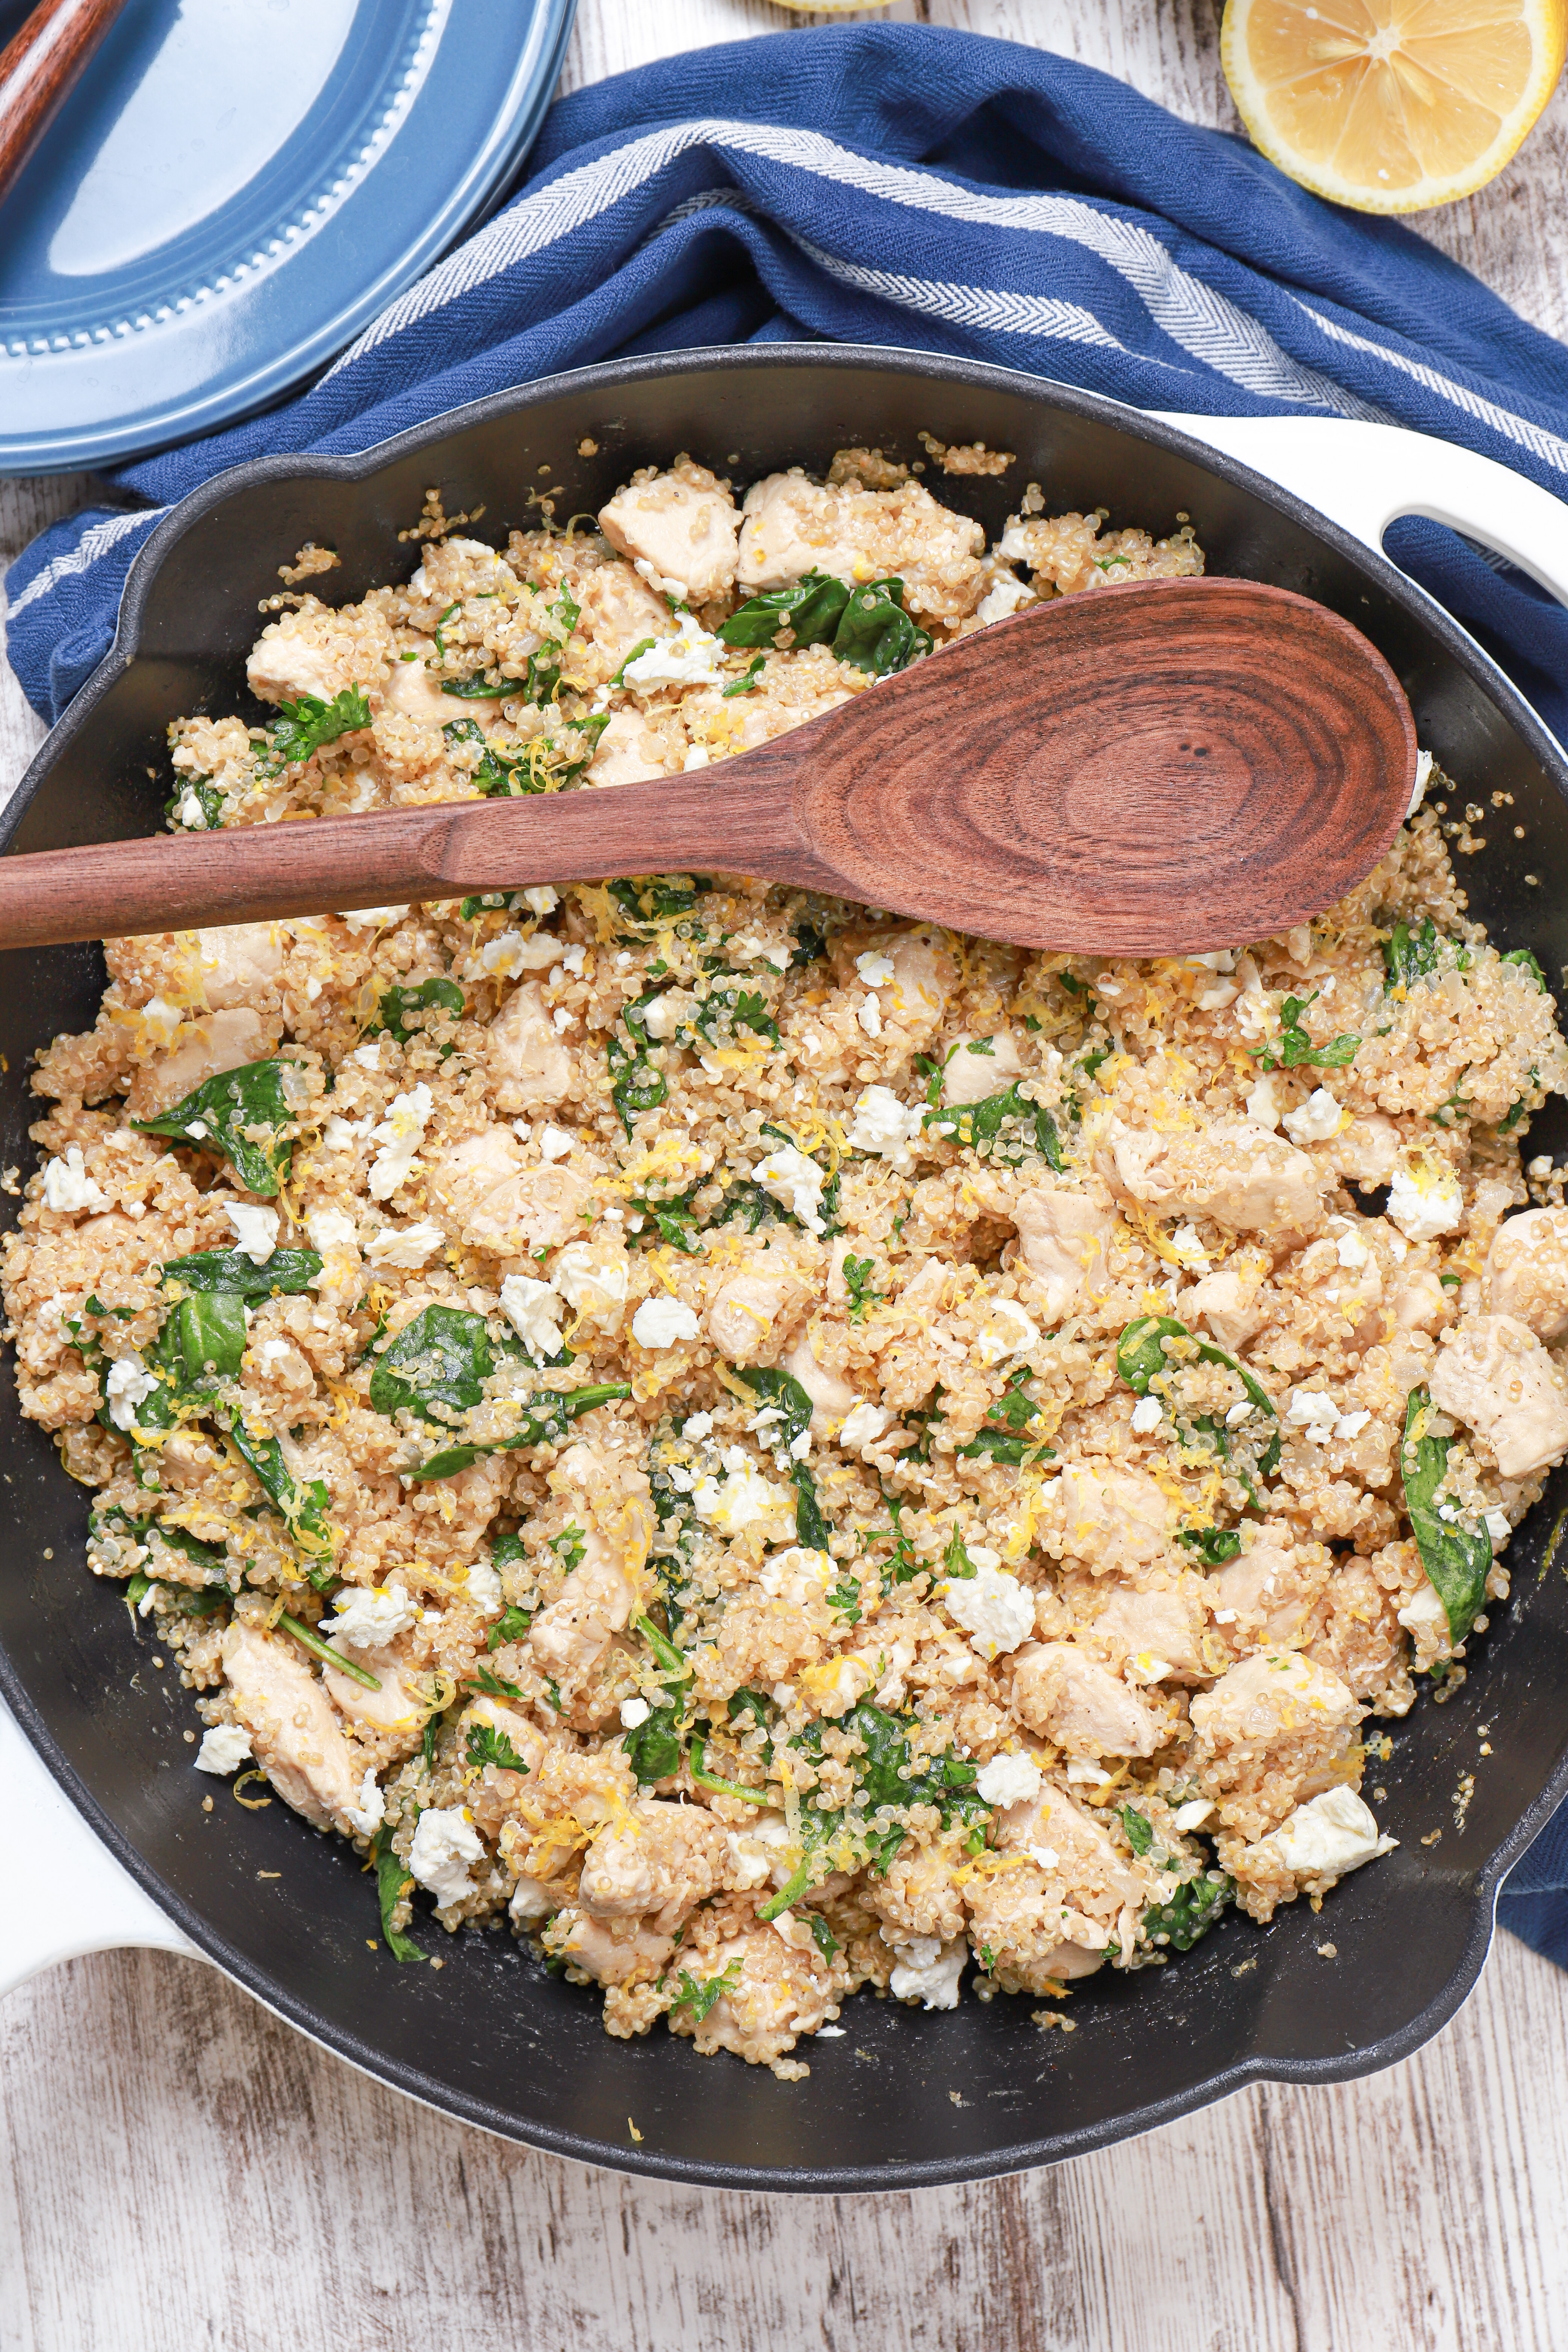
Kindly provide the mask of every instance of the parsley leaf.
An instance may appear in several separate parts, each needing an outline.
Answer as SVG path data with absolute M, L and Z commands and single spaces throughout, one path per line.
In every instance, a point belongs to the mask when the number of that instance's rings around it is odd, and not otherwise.
M 256 761 L 258 772 L 274 775 L 286 766 L 299 764 L 347 732 L 368 728 L 372 716 L 366 697 L 356 686 L 341 689 L 329 703 L 309 693 L 279 705 L 280 715 L 268 731 L 268 743 Z
M 524 1774 L 530 1769 L 512 1745 L 506 1732 L 488 1723 L 474 1723 L 468 1727 L 467 1737 L 467 1754 L 470 1765 L 482 1768 L 488 1765 Z
M 721 1997 L 735 1990 L 742 1965 L 739 1955 L 731 1958 L 722 1970 L 702 1979 L 696 1979 L 683 1968 L 679 1980 L 679 1990 L 669 2009 L 671 2017 L 682 2010 L 689 2010 L 693 2025 L 701 2024 Z
M 1266 1071 L 1300 1066 L 1343 1067 L 1352 1062 L 1361 1042 L 1360 1035 L 1342 1032 L 1322 1047 L 1315 1045 L 1300 1017 L 1321 992 L 1316 990 L 1308 999 L 1288 996 L 1281 1006 L 1281 1027 L 1276 1042 L 1277 1053 L 1257 1048 L 1261 1068 Z

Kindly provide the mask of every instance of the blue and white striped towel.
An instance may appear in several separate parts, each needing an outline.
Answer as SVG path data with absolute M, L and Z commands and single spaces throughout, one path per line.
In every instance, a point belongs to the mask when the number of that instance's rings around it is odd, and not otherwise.
M 784 34 L 691 54 L 597 85 L 556 105 L 546 121 L 522 194 L 383 315 L 314 387 L 279 410 L 111 477 L 135 510 L 88 509 L 45 532 L 10 570 L 10 657 L 35 708 L 57 718 L 110 646 L 125 572 L 159 513 L 218 470 L 264 453 L 357 451 L 460 403 L 562 369 L 627 352 L 770 339 L 857 341 L 975 355 L 1154 408 L 1225 415 L 1306 413 L 1387 419 L 1479 449 L 1568 497 L 1568 353 L 1399 224 L 1337 212 L 1298 189 L 1240 141 L 1186 124 L 1105 76 L 1050 55 L 962 34 L 904 26 L 855 26 Z M 1389 549 L 1484 642 L 1568 740 L 1568 613 L 1437 526 L 1405 522 Z M 1504 1899 L 1503 1916 L 1568 1965 L 1568 1811 L 1538 1842 Z

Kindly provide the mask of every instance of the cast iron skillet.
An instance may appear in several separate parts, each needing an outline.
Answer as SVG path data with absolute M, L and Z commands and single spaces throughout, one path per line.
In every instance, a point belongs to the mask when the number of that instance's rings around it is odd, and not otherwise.
M 1498 1885 L 1568 1785 L 1568 1583 L 1550 1571 L 1550 1535 L 1568 1486 L 1560 1475 L 1510 1553 L 1514 1597 L 1473 1647 L 1471 1677 L 1445 1708 L 1424 1697 L 1402 1725 L 1365 1780 L 1399 1852 L 1344 1882 L 1319 1917 L 1302 1901 L 1263 1930 L 1232 1915 L 1193 1952 L 1130 1979 L 1105 1972 L 1072 1997 L 1073 2034 L 1036 2030 L 1028 2000 L 1002 1997 L 931 2016 L 863 1996 L 846 2007 L 844 2038 L 803 2044 L 810 2079 L 788 2085 L 730 2059 L 704 2060 L 662 2032 L 628 2044 L 603 2034 L 597 1997 L 553 1978 L 506 1932 L 445 1938 L 426 1914 L 417 1930 L 446 1967 L 399 1967 L 366 1944 L 378 1929 L 372 1883 L 346 1846 L 313 1834 L 280 1802 L 249 1813 L 189 1769 L 190 1697 L 133 1650 L 119 1587 L 93 1582 L 81 1559 L 88 1497 L 62 1474 L 47 1436 L 18 1415 L 9 1352 L 0 1412 L 0 1465 L 16 1538 L 0 1592 L 0 1687 L 61 1785 L 122 1863 L 200 1948 L 281 2015 L 386 2082 L 494 2131 L 578 2158 L 721 2186 L 832 2190 L 921 2185 L 1035 2165 L 1130 2136 L 1259 2078 L 1319 2082 L 1372 2072 L 1415 2050 L 1457 2011 L 1483 1964 Z M 399 541 L 431 483 L 496 540 L 552 491 L 557 518 L 595 509 L 633 468 L 687 450 L 741 481 L 863 441 L 914 459 L 919 431 L 1018 453 L 1007 480 L 942 479 L 941 495 L 997 529 L 1028 478 L 1045 486 L 1047 512 L 1100 504 L 1160 533 L 1190 514 L 1213 570 L 1304 591 L 1357 621 L 1405 681 L 1425 744 L 1478 801 L 1502 788 L 1515 805 L 1464 873 L 1473 908 L 1501 943 L 1532 947 L 1549 973 L 1568 962 L 1568 765 L 1517 693 L 1395 569 L 1252 473 L 1120 406 L 1006 371 L 912 354 L 773 345 L 591 368 L 476 404 L 356 458 L 262 460 L 219 478 L 162 523 L 132 572 L 116 645 L 44 747 L 4 818 L 0 844 L 26 851 L 153 830 L 168 786 L 163 732 L 172 714 L 247 708 L 242 664 L 280 566 L 310 537 L 342 552 L 326 593 L 344 601 L 413 568 L 416 546 Z M 33 1170 L 27 1057 L 59 1030 L 90 1026 L 105 976 L 99 950 L 75 947 L 0 959 L 0 1160 Z M 1563 1132 L 1543 1116 L 1530 1149 L 1550 1149 Z M 1474 1773 L 1473 1796 L 1456 1820 L 1460 1778 Z

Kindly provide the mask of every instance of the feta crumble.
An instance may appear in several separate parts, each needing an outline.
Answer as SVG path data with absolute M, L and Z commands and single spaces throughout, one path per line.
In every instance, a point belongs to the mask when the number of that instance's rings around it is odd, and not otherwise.
M 906 1108 L 889 1087 L 876 1084 L 865 1089 L 858 1099 L 847 1137 L 851 1149 L 883 1158 L 900 1173 L 908 1172 L 913 1163 L 909 1145 L 920 1136 L 923 1111 L 920 1104 Z
M 383 1147 L 371 1165 L 368 1189 L 373 1199 L 384 1202 L 391 1198 L 407 1179 L 434 1109 L 434 1099 L 429 1087 L 422 1082 L 395 1097 L 384 1118 L 372 1129 L 373 1139 Z
M 111 1363 L 107 1376 L 105 1392 L 111 1423 L 119 1430 L 128 1433 L 135 1428 L 135 1409 L 151 1396 L 158 1384 L 155 1376 L 149 1372 L 138 1355 L 132 1353 Z
M 478 1559 L 470 1563 L 463 1591 L 464 1597 L 481 1617 L 500 1615 L 503 1606 L 503 1597 L 500 1576 L 489 1560 Z
M 641 691 L 665 687 L 680 687 L 724 682 L 724 646 L 719 638 L 705 632 L 692 614 L 684 612 L 678 615 L 678 635 L 659 642 L 624 666 L 621 675 L 626 684 Z
M 420 1813 L 408 1859 L 408 1868 L 417 1883 L 435 1895 L 441 1907 L 458 1903 L 473 1892 L 468 1865 L 484 1860 L 484 1848 L 466 1807 L 430 1808 Z
M 591 1307 L 623 1304 L 627 1297 L 629 1270 L 624 1256 L 607 1259 L 595 1254 L 593 1245 L 582 1241 L 567 1244 L 557 1255 L 551 1275 L 552 1285 L 570 1307 L 577 1311 Z
M 542 1158 L 548 1161 L 558 1161 L 569 1156 L 574 1147 L 574 1139 L 572 1133 L 551 1123 L 546 1123 L 540 1137 L 540 1150 Z
M 1283 1124 L 1286 1132 L 1294 1142 L 1302 1147 L 1328 1139 L 1338 1133 L 1345 1119 L 1341 1105 L 1327 1087 L 1320 1087 L 1308 1098 L 1305 1104 L 1284 1117 Z
M 237 1771 L 240 1766 L 253 1756 L 252 1735 L 240 1725 L 222 1724 L 206 1729 L 194 1759 L 196 1769 L 219 1777 Z
M 960 1979 L 969 1957 L 968 1942 L 961 1937 L 944 1944 L 939 1938 L 915 1937 L 893 1945 L 896 1959 L 889 1987 L 895 2000 L 920 2000 L 925 2010 L 952 2010 L 958 2007 Z
M 371 1236 L 366 1245 L 366 1254 L 374 1266 L 412 1270 L 423 1267 L 435 1251 L 445 1245 L 444 1229 L 431 1221 L 422 1220 L 402 1228 L 384 1227 Z
M 74 1144 L 68 1146 L 63 1158 L 54 1157 L 47 1163 L 43 1175 L 43 1202 L 49 1210 L 62 1213 L 76 1213 L 85 1209 L 98 1212 L 109 1208 L 109 1199 L 85 1171 L 81 1146 Z
M 632 1321 L 632 1336 L 638 1345 L 651 1351 L 667 1349 L 699 1337 L 700 1326 L 697 1315 L 689 1306 L 670 1297 L 647 1299 L 637 1308 Z
M 522 1275 L 510 1275 L 502 1282 L 500 1294 L 501 1309 L 535 1362 L 542 1364 L 558 1355 L 562 1345 L 561 1315 L 563 1302 L 551 1283 Z
M 1030 1756 L 1020 1754 L 998 1754 L 979 1769 L 975 1789 L 983 1802 L 1002 1810 L 1035 1799 L 1038 1794 L 1044 1776 L 1040 1767 Z
M 862 1401 L 853 1407 L 843 1422 L 837 1433 L 838 1444 L 851 1450 L 858 1450 L 875 1442 L 889 1426 L 892 1417 L 887 1409 L 878 1403 Z
M 346 1212 L 331 1208 L 312 1210 L 305 1218 L 306 1229 L 312 1247 L 323 1257 L 336 1250 L 357 1246 L 357 1227 L 353 1217 Z
M 418 1607 L 403 1590 L 386 1587 L 371 1588 L 343 1586 L 333 1599 L 333 1614 L 321 1618 L 321 1630 L 328 1638 L 354 1648 L 380 1648 L 417 1622 Z
M 973 1578 L 951 1580 L 942 1590 L 942 1600 L 949 1616 L 971 1635 L 971 1649 L 988 1661 L 1015 1649 L 1034 1634 L 1035 1607 L 1032 1592 L 1011 1574 L 983 1566 Z
M 756 1168 L 755 1180 L 767 1193 L 792 1213 L 807 1231 L 821 1236 L 826 1228 L 820 1212 L 825 1173 L 816 1161 L 791 1144 L 777 1148 Z
M 1399 1841 L 1379 1832 L 1373 1814 L 1352 1789 L 1342 1786 L 1326 1791 L 1296 1809 L 1282 1825 L 1260 1842 L 1287 1868 L 1299 1874 L 1313 1877 L 1340 1876 L 1394 1849 Z
M 258 1204 L 225 1203 L 225 1212 L 235 1232 L 237 1254 L 245 1255 L 255 1266 L 263 1267 L 275 1253 L 280 1223 L 279 1212 Z
M 1424 1159 L 1415 1164 L 1404 1160 L 1395 1168 L 1391 1184 L 1387 1215 L 1410 1242 L 1420 1243 L 1458 1229 L 1464 1215 L 1463 1192 L 1456 1176 L 1445 1166 Z
M 377 1783 L 374 1769 L 367 1769 L 363 1774 L 357 1804 L 345 1806 L 345 1815 L 352 1826 L 363 1836 L 374 1836 L 384 1819 L 385 1804 L 383 1791 Z
M 1163 1408 L 1157 1397 L 1146 1396 L 1139 1401 L 1133 1409 L 1131 1419 L 1131 1430 L 1138 1434 L 1148 1434 L 1158 1429 L 1163 1417 Z

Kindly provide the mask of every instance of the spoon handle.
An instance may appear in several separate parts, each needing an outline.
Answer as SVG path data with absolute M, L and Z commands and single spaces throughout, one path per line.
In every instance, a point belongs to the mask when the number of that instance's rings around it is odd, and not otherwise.
M 246 826 L 204 835 L 161 835 L 0 858 L 0 947 L 26 947 L 522 888 L 531 885 L 684 870 L 720 870 L 826 887 L 833 878 L 813 856 L 792 813 L 791 761 L 758 775 L 752 754 L 746 764 L 754 781 L 694 775 L 573 793 L 421 806 L 353 816 Z
M 8 193 L 125 4 L 127 0 L 42 0 L 0 54 L 0 201 Z

